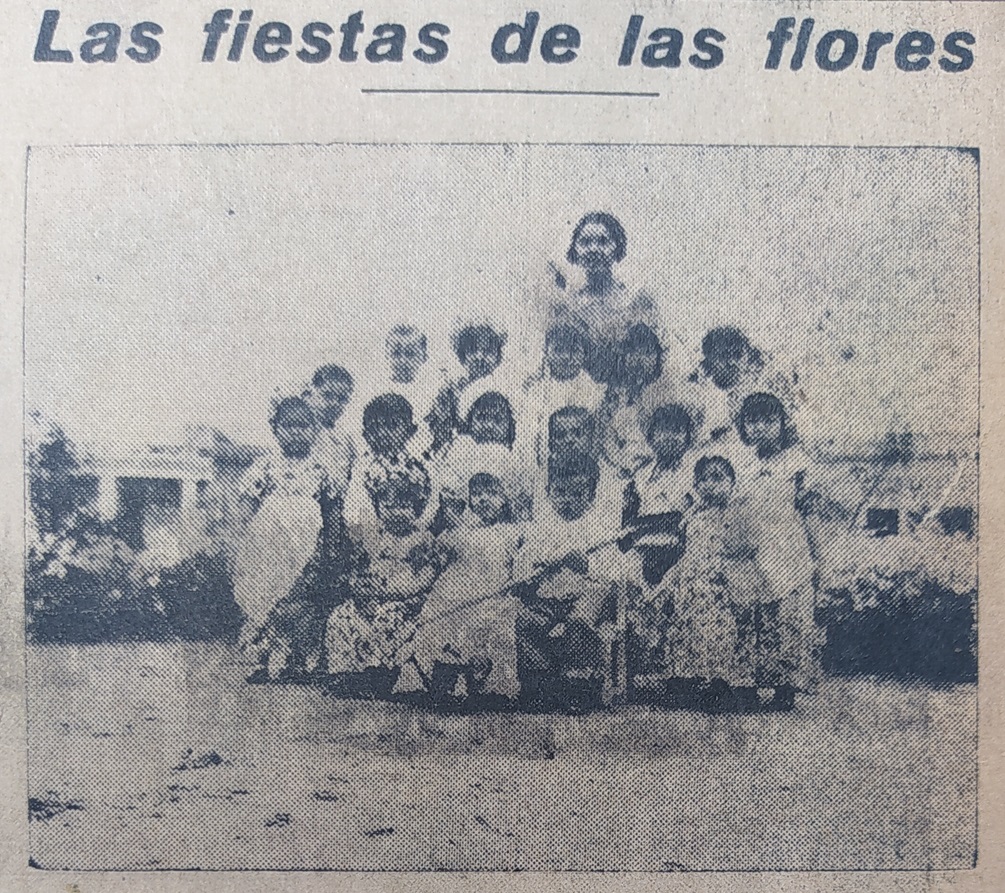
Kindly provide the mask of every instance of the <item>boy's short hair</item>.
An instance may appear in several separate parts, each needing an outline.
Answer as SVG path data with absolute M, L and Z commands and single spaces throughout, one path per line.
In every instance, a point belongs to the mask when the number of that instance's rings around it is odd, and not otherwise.
M 364 430 L 371 429 L 378 422 L 389 418 L 401 420 L 407 427 L 414 428 L 413 413 L 411 405 L 407 399 L 401 395 L 392 393 L 387 393 L 374 398 L 364 407 L 362 421 Z
M 736 426 L 742 442 L 747 445 L 752 444 L 745 432 L 745 426 L 752 420 L 758 418 L 780 418 L 782 425 L 782 440 L 781 445 L 784 449 L 795 441 L 795 433 L 792 429 L 788 414 L 780 400 L 774 395 L 763 392 L 756 392 L 745 397 L 736 419 Z
M 547 488 L 549 493 L 555 481 L 562 480 L 568 480 L 582 477 L 587 479 L 588 485 L 588 491 L 591 498 L 595 495 L 599 481 L 600 471 L 597 461 L 588 455 L 580 453 L 576 453 L 568 456 L 550 458 L 548 462 L 548 473 Z
M 589 212 L 581 218 L 574 229 L 567 254 L 567 260 L 573 264 L 579 264 L 579 256 L 576 247 L 576 243 L 583 229 L 588 225 L 592 223 L 600 224 L 606 228 L 616 246 L 615 253 L 613 257 L 614 262 L 620 262 L 626 256 L 627 236 L 623 226 L 618 219 L 608 212 Z
M 735 484 L 736 476 L 734 468 L 731 462 L 723 456 L 716 455 L 712 456 L 703 456 L 697 460 L 694 469 L 694 480 L 697 482 L 705 477 L 710 469 L 716 467 L 722 470 L 731 481 Z
M 466 430 L 470 432 L 472 420 L 477 412 L 485 412 L 498 413 L 505 416 L 507 425 L 506 443 L 511 447 L 515 441 L 516 429 L 515 420 L 511 405 L 508 399 L 499 392 L 490 391 L 481 395 L 472 403 L 465 420 Z
M 338 382 L 346 384 L 350 389 L 354 389 L 354 380 L 352 375 L 342 366 L 334 364 L 325 364 L 318 368 L 312 376 L 312 386 L 319 387 L 326 383 Z
M 282 418 L 290 413 L 295 412 L 302 413 L 312 419 L 316 419 L 315 415 L 307 401 L 300 397 L 293 396 L 282 399 L 276 404 L 270 419 L 270 425 L 274 428 L 279 424 Z
M 401 324 L 393 327 L 389 332 L 385 340 L 388 344 L 392 339 L 416 341 L 420 343 L 423 351 L 427 351 L 427 338 L 425 334 L 413 325 Z
M 684 430 L 688 433 L 689 437 L 693 436 L 694 420 L 688 409 L 681 404 L 666 404 L 655 408 L 650 415 L 647 423 L 645 432 L 647 439 L 652 437 L 653 432 L 658 429 Z
M 763 362 L 760 352 L 753 346 L 744 332 L 735 326 L 719 326 L 711 329 L 702 338 L 701 349 L 706 360 L 715 355 L 732 357 L 746 354 L 756 363 Z
M 453 340 L 455 353 L 462 364 L 470 353 L 482 346 L 486 346 L 501 358 L 505 337 L 487 324 L 473 324 L 465 326 L 459 330 Z

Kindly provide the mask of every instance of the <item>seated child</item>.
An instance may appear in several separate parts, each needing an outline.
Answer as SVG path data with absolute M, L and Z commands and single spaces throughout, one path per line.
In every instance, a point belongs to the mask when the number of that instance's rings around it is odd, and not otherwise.
M 600 473 L 596 461 L 587 455 L 573 454 L 549 462 L 546 507 L 537 517 L 516 560 L 516 590 L 521 602 L 516 619 L 517 661 L 522 701 L 533 709 L 586 710 L 615 695 L 621 682 L 617 651 L 620 619 L 618 588 L 621 567 L 615 546 L 618 524 L 613 512 L 596 502 Z
M 442 537 L 457 559 L 439 579 L 426 600 L 416 642 L 416 655 L 433 702 L 440 706 L 474 706 L 485 701 L 485 693 L 512 700 L 517 694 L 516 651 L 514 632 L 516 605 L 507 588 L 512 580 L 513 558 L 519 542 L 519 528 L 514 525 L 510 500 L 502 481 L 492 474 L 480 472 L 470 477 L 468 492 L 469 521 Z
M 420 465 L 391 469 L 382 477 L 371 476 L 368 486 L 379 525 L 378 530 L 364 530 L 362 545 L 368 560 L 363 568 L 351 581 L 352 597 L 337 608 L 329 619 L 326 641 L 329 673 L 335 675 L 336 690 L 385 696 L 390 694 L 404 665 L 413 659 L 412 650 L 417 618 L 427 594 L 450 560 L 450 553 L 417 525 L 429 499 L 429 479 Z
M 311 453 L 318 436 L 318 424 L 308 404 L 301 398 L 286 398 L 277 405 L 270 422 L 281 453 L 254 464 L 245 477 L 241 498 L 250 517 L 236 551 L 234 566 L 234 597 L 246 617 L 240 640 L 241 645 L 258 660 L 261 666 L 253 678 L 276 678 L 288 670 L 312 670 L 320 657 L 323 602 L 315 587 L 308 585 L 303 578 L 316 553 L 322 524 L 320 498 L 328 484 L 326 471 Z

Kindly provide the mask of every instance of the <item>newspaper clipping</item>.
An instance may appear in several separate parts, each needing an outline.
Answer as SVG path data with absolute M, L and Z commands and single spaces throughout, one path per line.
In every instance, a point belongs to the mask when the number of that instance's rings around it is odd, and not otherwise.
M 14 130 L 3 141 L 5 322 L 4 677 L 6 888 L 20 890 L 479 889 L 580 883 L 589 889 L 996 890 L 1003 881 L 1001 795 L 1001 580 L 997 367 L 1002 279 L 1001 10 L 997 3 L 882 3 L 400 4 L 350 7 L 280 1 L 250 9 L 168 4 L 18 8 L 2 41 Z

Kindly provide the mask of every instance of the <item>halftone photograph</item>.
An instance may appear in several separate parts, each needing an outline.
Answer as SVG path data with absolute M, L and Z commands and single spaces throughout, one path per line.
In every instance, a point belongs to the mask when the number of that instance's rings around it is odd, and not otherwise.
M 29 850 L 32 867 L 55 870 L 610 871 L 951 870 L 976 864 L 978 531 L 979 161 L 974 149 L 505 144 L 32 147 L 27 166 L 24 328 L 25 613 Z

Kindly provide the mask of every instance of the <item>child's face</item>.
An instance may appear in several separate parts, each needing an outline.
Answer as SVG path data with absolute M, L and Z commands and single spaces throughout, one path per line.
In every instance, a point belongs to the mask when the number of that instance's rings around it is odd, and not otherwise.
M 501 361 L 500 351 L 493 345 L 479 339 L 476 344 L 470 346 L 463 360 L 463 364 L 469 379 L 473 380 L 485 377 L 493 372 L 499 365 Z
M 379 494 L 374 501 L 375 509 L 378 517 L 388 532 L 396 536 L 405 535 L 413 530 L 417 519 L 416 506 L 412 495 L 404 487 L 389 487 Z
M 293 409 L 285 412 L 275 420 L 273 427 L 274 435 L 284 455 L 290 458 L 306 458 L 310 453 L 317 436 L 317 424 L 315 418 L 305 406 L 302 410 Z
M 584 225 L 575 239 L 575 249 L 579 265 L 589 272 L 608 270 L 613 266 L 615 255 L 617 251 L 617 244 L 605 225 L 598 222 L 591 222 Z
M 743 374 L 749 366 L 749 356 L 745 348 L 734 351 L 718 350 L 707 356 L 706 361 L 713 383 L 722 390 L 727 390 L 738 384 Z
M 748 419 L 743 423 L 746 437 L 752 445 L 758 448 L 777 448 L 781 443 L 783 428 L 783 422 L 781 417 L 777 415 L 760 415 Z
M 667 426 L 655 426 L 649 434 L 648 441 L 651 448 L 658 459 L 664 462 L 673 462 L 679 460 L 685 453 L 689 445 L 690 437 L 687 428 Z
M 548 445 L 550 456 L 560 457 L 577 453 L 584 454 L 589 453 L 591 446 L 590 427 L 587 417 L 567 415 L 553 417 L 550 427 Z
M 653 349 L 642 346 L 632 346 L 625 348 L 622 357 L 622 366 L 625 386 L 641 387 L 652 383 L 656 378 L 659 366 L 659 356 Z
M 424 340 L 419 336 L 390 335 L 386 343 L 386 355 L 391 367 L 391 376 L 393 381 L 407 383 L 413 381 L 419 369 L 427 360 L 427 352 Z
M 343 380 L 323 381 L 320 386 L 312 387 L 310 394 L 312 406 L 322 427 L 329 428 L 341 417 L 351 397 L 353 388 L 349 383 Z
M 509 420 L 500 409 L 481 409 L 472 414 L 470 426 L 470 435 L 475 442 L 479 444 L 495 443 L 506 444 L 509 438 Z
M 591 482 L 587 476 L 570 476 L 558 478 L 550 482 L 548 494 L 556 513 L 565 520 L 571 521 L 582 517 L 593 502 L 593 496 L 591 492 Z
M 393 456 L 403 452 L 414 431 L 407 421 L 398 417 L 390 416 L 383 418 L 379 418 L 365 428 L 364 437 L 372 450 L 379 455 Z
M 507 498 L 499 481 L 488 484 L 483 484 L 472 486 L 469 491 L 469 505 L 471 510 L 485 526 L 490 526 L 504 520 L 507 506 Z
M 733 490 L 734 482 L 727 472 L 719 465 L 710 465 L 703 470 L 702 474 L 695 482 L 695 488 L 702 504 L 706 507 L 727 505 Z
M 585 359 L 585 351 L 581 342 L 574 338 L 560 336 L 556 338 L 548 338 L 546 344 L 546 363 L 551 377 L 560 381 L 568 381 L 574 379 L 582 370 Z

